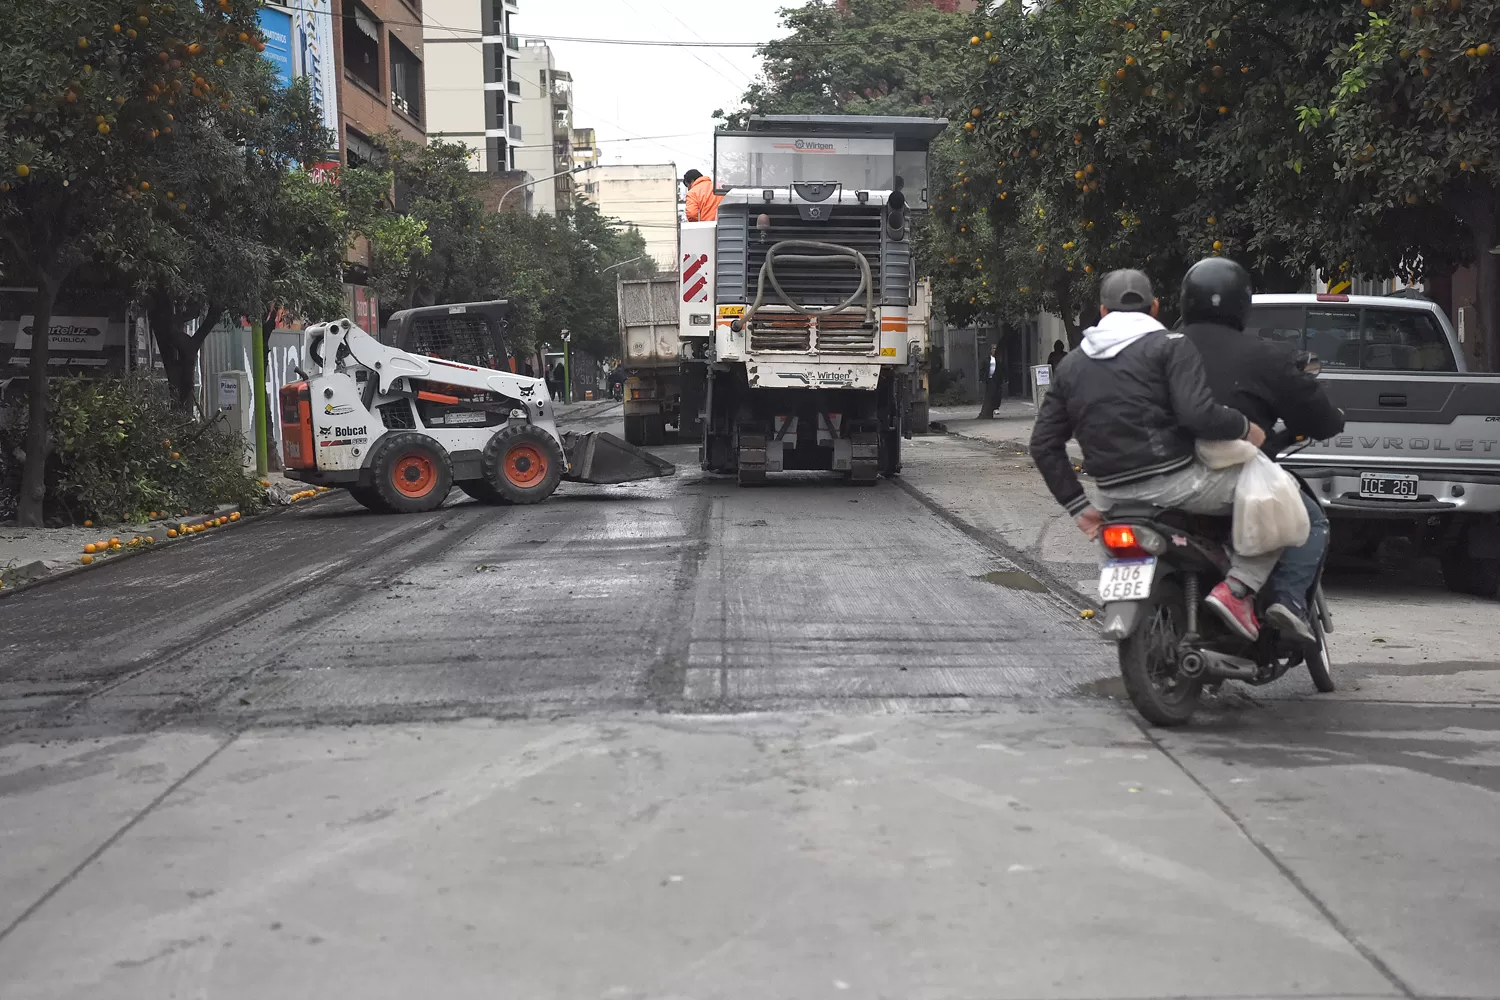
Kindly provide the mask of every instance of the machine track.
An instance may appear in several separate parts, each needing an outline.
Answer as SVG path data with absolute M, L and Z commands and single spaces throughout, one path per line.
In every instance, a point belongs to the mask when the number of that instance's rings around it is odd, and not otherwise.
M 748 434 L 743 433 L 739 434 L 739 446 L 737 458 L 737 473 L 738 481 L 741 486 L 758 485 L 765 483 L 767 474 L 766 466 L 767 462 L 766 436 L 762 433 Z

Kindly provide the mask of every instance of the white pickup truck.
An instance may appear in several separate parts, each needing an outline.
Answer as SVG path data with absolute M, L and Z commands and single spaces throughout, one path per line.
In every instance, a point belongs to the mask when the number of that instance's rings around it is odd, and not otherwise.
M 1467 373 L 1456 334 L 1440 306 L 1420 298 L 1307 295 L 1256 295 L 1248 329 L 1262 338 L 1290 343 L 1316 357 L 1329 398 L 1346 412 L 1345 432 L 1286 457 L 1284 463 L 1309 484 L 1335 522 L 1334 544 L 1343 550 L 1372 550 L 1388 534 L 1406 534 L 1424 550 L 1439 554 L 1447 587 L 1455 591 L 1495 597 L 1500 587 L 1500 374 Z

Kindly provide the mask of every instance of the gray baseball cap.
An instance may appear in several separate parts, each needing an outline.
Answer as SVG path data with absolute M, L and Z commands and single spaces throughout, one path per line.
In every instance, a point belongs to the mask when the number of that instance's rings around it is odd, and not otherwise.
M 1156 297 L 1149 278 L 1144 273 L 1137 270 L 1123 269 L 1110 272 L 1103 277 L 1100 284 L 1100 304 L 1112 312 L 1149 312 Z

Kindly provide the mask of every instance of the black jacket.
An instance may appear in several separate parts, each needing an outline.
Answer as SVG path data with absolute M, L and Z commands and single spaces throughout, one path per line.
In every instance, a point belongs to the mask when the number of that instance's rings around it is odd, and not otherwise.
M 1090 472 L 1101 487 L 1122 486 L 1188 467 L 1195 459 L 1195 440 L 1228 440 L 1246 437 L 1250 427 L 1245 416 L 1214 401 L 1198 352 L 1185 337 L 1164 330 L 1147 334 L 1112 358 L 1095 360 L 1079 349 L 1069 353 L 1056 370 L 1034 427 L 1030 451 L 1053 496 L 1075 517 L 1090 505 L 1065 449 L 1069 438 L 1077 437 Z
M 1331 402 L 1317 380 L 1296 367 L 1297 350 L 1290 345 L 1267 341 L 1220 324 L 1205 323 L 1185 325 L 1183 331 L 1200 353 L 1210 387 L 1217 401 L 1240 411 L 1270 434 L 1279 418 L 1291 435 L 1323 440 L 1342 432 L 1345 422 L 1343 413 Z

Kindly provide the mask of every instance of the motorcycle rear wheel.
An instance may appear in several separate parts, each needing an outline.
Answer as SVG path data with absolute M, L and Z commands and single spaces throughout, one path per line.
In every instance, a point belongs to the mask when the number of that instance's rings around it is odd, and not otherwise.
M 1151 724 L 1164 727 L 1179 726 L 1188 723 L 1197 707 L 1203 684 L 1202 678 L 1188 679 L 1177 672 L 1177 651 L 1186 627 L 1186 610 L 1181 586 L 1176 580 L 1168 579 L 1158 583 L 1148 605 L 1141 610 L 1143 618 L 1132 635 L 1119 643 L 1118 650 L 1120 668 L 1126 691 L 1138 712 Z

